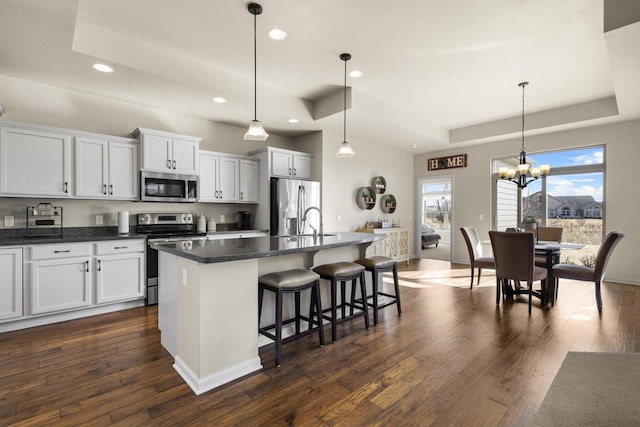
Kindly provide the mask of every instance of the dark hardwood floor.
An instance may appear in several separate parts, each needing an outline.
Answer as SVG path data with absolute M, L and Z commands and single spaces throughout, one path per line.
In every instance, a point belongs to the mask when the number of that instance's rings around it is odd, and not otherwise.
M 525 297 L 495 307 L 495 276 L 485 271 L 480 287 L 468 290 L 469 268 L 441 261 L 413 260 L 409 266 L 401 265 L 403 315 L 398 317 L 393 305 L 382 310 L 379 324 L 365 331 L 361 319 L 339 324 L 339 341 L 318 347 L 315 333 L 284 345 L 282 368 L 273 367 L 273 344 L 261 349 L 264 370 L 200 396 L 195 396 L 172 368 L 172 357 L 160 346 L 156 308 L 143 307 L 59 324 L 0 334 L 0 425 L 91 425 L 244 426 L 271 425 L 424 426 L 520 426 L 530 424 L 568 351 L 640 352 L 640 286 L 605 283 L 603 287 L 604 310 L 600 317 L 596 311 L 593 284 L 565 281 L 560 284 L 559 301 L 553 309 L 542 310 L 537 303 L 529 317 Z

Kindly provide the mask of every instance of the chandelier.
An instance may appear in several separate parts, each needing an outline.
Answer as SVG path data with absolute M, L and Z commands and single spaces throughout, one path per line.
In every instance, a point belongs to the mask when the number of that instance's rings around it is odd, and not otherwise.
M 524 137 L 524 121 L 525 117 L 524 104 L 524 96 L 525 88 L 530 82 L 522 82 L 518 84 L 522 89 L 522 142 L 518 165 L 517 168 L 499 167 L 498 172 L 500 179 L 506 179 L 517 184 L 517 186 L 521 189 L 525 188 L 531 182 L 538 179 L 540 177 L 545 177 L 550 173 L 551 166 L 547 164 L 536 167 L 531 167 L 531 164 L 527 162 L 526 155 Z
M 348 53 L 342 53 L 339 58 L 344 61 L 344 87 L 343 128 L 343 141 L 340 145 L 339 149 L 335 157 L 347 157 L 345 158 L 353 157 L 355 153 L 347 141 L 346 136 L 346 131 L 347 89 L 347 84 L 346 80 L 347 72 L 347 61 L 351 59 L 351 55 Z
M 260 4 L 254 3 L 248 3 L 248 11 L 254 16 L 254 117 L 250 124 L 248 129 L 244 136 L 243 140 L 261 141 L 265 141 L 269 135 L 264 129 L 262 123 L 257 118 L 257 46 L 256 25 L 257 15 L 262 14 L 262 8 Z

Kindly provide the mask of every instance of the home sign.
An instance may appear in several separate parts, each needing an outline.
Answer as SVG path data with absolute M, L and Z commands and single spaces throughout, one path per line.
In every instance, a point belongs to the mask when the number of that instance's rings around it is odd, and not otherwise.
M 428 159 L 428 171 L 463 167 L 467 166 L 467 154 L 460 154 L 462 155 L 457 155 L 438 158 Z

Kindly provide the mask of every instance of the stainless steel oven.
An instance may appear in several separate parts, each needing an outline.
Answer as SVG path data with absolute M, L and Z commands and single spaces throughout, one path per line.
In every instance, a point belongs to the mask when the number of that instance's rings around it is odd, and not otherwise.
M 152 243 L 159 242 L 182 241 L 188 242 L 200 239 L 206 239 L 205 233 L 198 233 L 196 227 L 193 214 L 189 213 L 142 213 L 137 215 L 137 219 L 136 232 L 147 236 L 147 246 L 146 281 L 147 285 L 146 300 L 146 305 L 153 305 L 158 303 L 158 251 L 152 248 Z
M 140 183 L 141 187 L 140 192 L 140 201 L 167 202 L 196 202 L 198 195 L 198 176 L 194 175 L 175 174 L 159 172 L 141 171 Z

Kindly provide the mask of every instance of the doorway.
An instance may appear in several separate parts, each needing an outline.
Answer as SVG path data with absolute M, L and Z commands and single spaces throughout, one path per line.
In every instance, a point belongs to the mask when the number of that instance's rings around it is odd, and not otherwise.
M 418 247 L 422 258 L 451 261 L 453 209 L 453 176 L 439 176 L 431 178 L 420 178 L 418 183 L 419 223 L 416 241 L 420 243 Z

